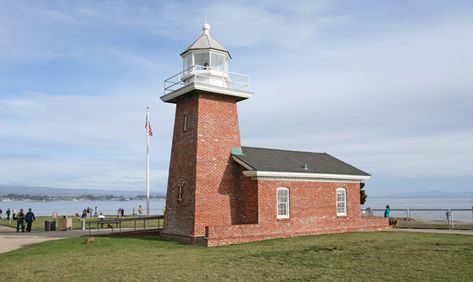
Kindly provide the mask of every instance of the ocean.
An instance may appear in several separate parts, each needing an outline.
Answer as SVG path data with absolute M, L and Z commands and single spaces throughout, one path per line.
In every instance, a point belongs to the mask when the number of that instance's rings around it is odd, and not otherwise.
M 31 207 L 36 216 L 44 216 L 51 215 L 55 211 L 59 216 L 64 215 L 75 215 L 76 213 L 81 214 L 83 210 L 88 207 L 93 209 L 97 207 L 99 213 L 102 213 L 106 215 L 113 215 L 117 214 L 119 208 L 123 208 L 125 211 L 125 215 L 131 215 L 134 207 L 137 210 L 140 205 L 146 210 L 146 200 L 132 200 L 128 201 L 49 201 L 45 202 L 39 201 L 8 201 L 0 202 L 0 207 L 3 211 L 3 217 L 7 208 L 15 208 L 18 212 L 20 208 L 26 209 L 25 210 Z M 165 199 L 150 199 L 150 215 L 163 215 L 165 204 Z
M 392 209 L 458 209 L 471 209 L 473 205 L 473 197 L 464 197 L 460 198 L 456 197 L 448 198 L 450 197 L 438 198 L 440 197 L 431 198 L 427 197 L 419 198 L 406 198 L 388 197 L 368 197 L 366 202 L 362 208 L 383 209 L 389 204 Z

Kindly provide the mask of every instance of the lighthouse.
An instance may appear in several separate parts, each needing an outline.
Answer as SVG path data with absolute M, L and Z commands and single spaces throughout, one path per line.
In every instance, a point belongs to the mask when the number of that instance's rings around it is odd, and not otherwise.
M 163 235 L 191 242 L 207 237 L 210 227 L 239 223 L 240 218 L 237 212 L 239 187 L 239 173 L 231 156 L 232 149 L 237 150 L 241 147 L 237 110 L 237 102 L 251 98 L 249 76 L 229 71 L 230 53 L 210 35 L 210 25 L 206 23 L 202 26 L 202 34 L 186 49 L 180 54 L 183 62 L 181 71 L 164 81 L 164 95 L 160 98 L 163 102 L 176 104 L 172 145 L 167 190 L 165 222 Z
M 182 70 L 164 81 L 164 93 L 160 100 L 176 105 L 167 191 L 164 227 L 161 234 L 167 238 L 210 246 L 247 242 L 266 239 L 328 233 L 383 230 L 390 228 L 386 218 L 360 217 L 360 188 L 371 175 L 326 153 L 310 152 L 241 146 L 237 108 L 237 103 L 252 97 L 248 76 L 230 71 L 231 53 L 211 36 L 210 27 L 206 22 L 202 28 L 202 33 L 182 54 Z

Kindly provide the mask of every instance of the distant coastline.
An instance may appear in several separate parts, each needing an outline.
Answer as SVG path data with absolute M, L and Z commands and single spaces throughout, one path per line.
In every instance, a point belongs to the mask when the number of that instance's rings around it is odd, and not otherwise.
M 88 194 L 76 196 L 58 196 L 40 195 L 18 194 L 9 194 L 5 195 L 0 195 L 0 202 L 21 201 L 32 201 L 41 202 L 64 201 L 123 201 L 142 200 L 147 199 L 145 195 L 128 196 L 106 195 L 96 195 Z M 166 197 L 159 195 L 151 195 L 149 199 L 162 199 Z

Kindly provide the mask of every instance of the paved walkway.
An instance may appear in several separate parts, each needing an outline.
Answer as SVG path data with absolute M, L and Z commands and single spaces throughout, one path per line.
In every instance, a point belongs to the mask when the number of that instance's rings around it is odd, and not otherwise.
M 75 230 L 69 231 L 53 231 L 49 232 L 39 231 L 28 232 L 22 233 L 23 232 L 17 233 L 16 229 L 6 226 L 0 225 L 0 253 L 8 252 L 14 250 L 15 250 L 27 245 L 48 241 L 74 237 L 78 237 L 89 234 L 88 231 Z M 99 233 L 94 229 L 91 234 L 93 235 L 102 234 L 100 235 L 112 233 L 112 231 L 108 229 L 101 229 Z

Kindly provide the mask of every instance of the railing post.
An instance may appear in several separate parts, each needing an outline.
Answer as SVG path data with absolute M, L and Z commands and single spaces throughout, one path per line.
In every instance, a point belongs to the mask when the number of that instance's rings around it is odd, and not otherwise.
M 449 209 L 447 211 L 447 217 L 448 223 L 447 221 L 448 227 L 448 229 L 452 229 L 452 211 L 453 210 Z
M 452 225 L 454 224 L 453 221 L 453 212 L 450 208 L 448 211 L 450 223 L 449 225 L 449 229 L 453 229 L 454 226 Z
M 411 222 L 410 209 L 406 209 L 407 216 L 408 222 L 408 229 L 412 228 L 411 227 Z

